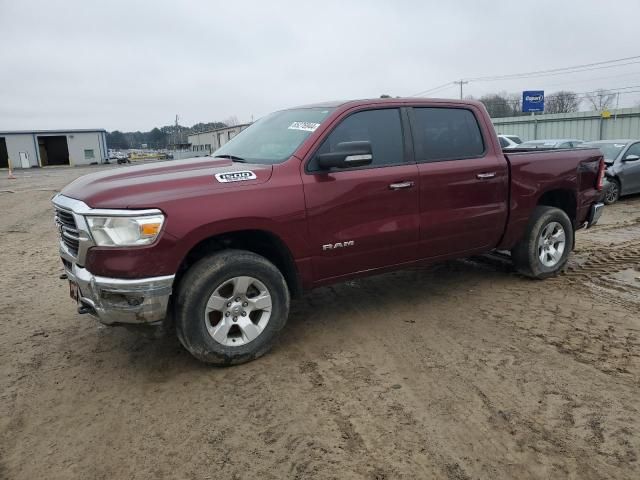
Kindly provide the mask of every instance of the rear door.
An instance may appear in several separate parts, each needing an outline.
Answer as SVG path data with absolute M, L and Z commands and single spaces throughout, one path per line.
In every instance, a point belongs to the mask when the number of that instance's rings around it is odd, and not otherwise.
M 420 235 L 420 253 L 423 258 L 454 256 L 469 252 L 491 249 L 497 245 L 504 231 L 508 209 L 508 190 L 509 184 L 507 162 L 503 154 L 495 149 L 492 143 L 483 141 L 494 136 L 492 127 L 483 123 L 483 116 L 475 107 L 456 104 L 449 106 L 427 107 L 415 107 L 411 109 L 411 123 L 420 179 L 419 203 L 421 220 Z
M 402 119 L 406 114 L 398 108 L 385 108 L 360 111 L 346 115 L 329 134 L 308 161 L 302 176 L 308 219 L 309 236 L 313 244 L 311 249 L 316 280 L 320 280 L 396 264 L 417 258 L 419 234 L 418 190 L 418 170 L 410 154 L 408 132 Z M 340 142 L 367 141 L 371 142 L 373 159 L 371 165 L 356 168 L 323 170 L 318 167 L 315 155 L 334 151 Z

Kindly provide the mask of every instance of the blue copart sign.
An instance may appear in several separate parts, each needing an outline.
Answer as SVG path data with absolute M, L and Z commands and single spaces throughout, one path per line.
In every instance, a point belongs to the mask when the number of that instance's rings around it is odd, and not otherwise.
M 523 91 L 522 102 L 522 112 L 544 112 L 544 91 Z

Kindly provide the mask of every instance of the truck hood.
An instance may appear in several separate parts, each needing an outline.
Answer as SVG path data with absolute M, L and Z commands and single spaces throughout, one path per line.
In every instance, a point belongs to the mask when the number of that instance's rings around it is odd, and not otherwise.
M 268 181 L 272 173 L 272 166 L 246 163 L 236 163 L 224 158 L 201 157 L 190 159 L 176 160 L 130 167 L 115 167 L 115 170 L 98 172 L 80 177 L 65 187 L 61 192 L 65 196 L 82 201 L 92 208 L 150 208 L 175 199 L 196 196 L 215 190 L 241 189 Z M 253 174 L 227 175 L 235 172 L 250 172 Z

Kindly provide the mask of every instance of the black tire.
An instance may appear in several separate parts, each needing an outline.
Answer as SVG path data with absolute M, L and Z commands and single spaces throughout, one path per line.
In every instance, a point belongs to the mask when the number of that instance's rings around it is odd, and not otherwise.
M 570 253 L 573 249 L 574 231 L 571 221 L 565 212 L 555 207 L 543 206 L 537 206 L 529 220 L 523 239 L 511 250 L 512 259 L 515 267 L 518 272 L 530 278 L 542 279 L 554 276 L 562 270 L 566 264 Z M 546 266 L 540 258 L 540 253 L 538 241 L 545 227 L 553 222 L 557 222 L 563 227 L 565 235 L 565 242 L 564 249 L 560 258 L 553 266 Z
M 270 262 L 262 256 L 243 250 L 224 250 L 203 258 L 191 266 L 180 282 L 175 308 L 175 324 L 177 336 L 184 347 L 195 357 L 204 362 L 216 365 L 236 365 L 256 359 L 270 350 L 276 341 L 279 333 L 285 325 L 288 317 L 290 298 L 288 287 L 280 271 Z M 271 297 L 271 314 L 265 327 L 256 338 L 240 346 L 227 346 L 217 341 L 210 335 L 205 322 L 205 309 L 210 296 L 222 285 L 233 277 L 249 276 L 255 278 L 266 287 Z
M 603 197 L 603 201 L 606 205 L 610 205 L 618 201 L 620 197 L 620 192 L 621 188 L 619 180 L 612 178 L 607 178 L 608 185 Z

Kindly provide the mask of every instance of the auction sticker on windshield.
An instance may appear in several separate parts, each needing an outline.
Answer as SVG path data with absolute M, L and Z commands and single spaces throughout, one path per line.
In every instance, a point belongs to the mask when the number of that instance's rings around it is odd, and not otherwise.
M 306 131 L 310 132 L 314 132 L 319 126 L 320 125 L 319 123 L 307 122 L 294 122 L 287 128 L 289 129 Z
M 252 171 L 238 171 L 234 172 L 224 173 L 219 173 L 215 174 L 216 180 L 221 183 L 225 183 L 243 181 L 254 180 L 257 178 L 256 174 Z

